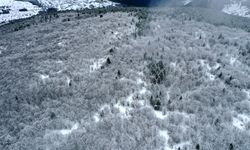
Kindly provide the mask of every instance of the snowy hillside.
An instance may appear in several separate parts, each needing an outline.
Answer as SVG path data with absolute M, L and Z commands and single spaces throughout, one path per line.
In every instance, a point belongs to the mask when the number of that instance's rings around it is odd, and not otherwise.
M 29 2 L 25 1 L 5 0 L 0 0 L 0 23 L 2 22 L 6 22 L 8 21 L 17 19 L 30 17 L 30 16 L 38 14 L 38 12 L 42 10 L 43 9 Z M 44 8 L 56 8 L 59 10 L 68 10 L 72 9 L 76 10 L 77 9 L 88 8 L 105 7 L 115 5 L 116 3 L 111 2 L 107 0 L 37 0 L 38 3 Z
M 111 2 L 110 0 L 24 0 L 20 1 L 12 0 L 1 0 L 0 3 L 0 23 L 21 18 L 26 18 L 37 14 L 40 10 L 53 7 L 53 8 L 57 8 L 59 10 L 64 10 L 88 8 L 105 7 L 110 6 L 114 6 L 118 3 Z M 162 0 L 168 2 L 172 3 L 173 1 L 174 5 L 176 5 L 181 6 L 179 5 L 198 7 L 205 7 L 209 8 L 222 10 L 224 12 L 228 14 L 236 15 L 244 17 L 250 17 L 249 1 L 245 0 L 236 1 L 234 0 L 223 0 L 219 1 L 215 0 L 207 1 L 209 0 L 183 0 L 179 1 L 173 0 Z M 39 6 L 33 4 L 29 2 L 30 1 L 36 4 L 39 4 Z M 126 1 L 123 2 L 126 3 Z
M 250 9 L 246 6 L 241 3 L 245 1 L 235 1 L 230 4 L 225 5 L 225 6 L 222 11 L 228 14 L 236 15 L 244 17 L 250 17 Z
M 5 25 L 0 27 L 0 150 L 148 150 L 249 150 L 250 142 L 250 20 L 245 18 L 227 15 L 221 12 L 202 8 L 178 7 L 166 9 L 111 8 L 96 10 L 69 11 L 56 14 L 39 15 L 32 18 Z
M 43 7 L 47 8 L 54 7 L 52 8 L 57 8 L 59 10 L 79 9 L 84 8 L 92 8 L 101 7 L 105 7 L 113 5 L 115 5 L 116 4 L 112 2 L 107 0 L 38 0 L 38 1 Z
M 28 2 L 24 2 L 12 0 L 0 0 L 0 23 L 3 22 L 10 21 L 8 20 L 13 20 L 21 18 L 25 18 L 29 17 L 33 15 L 36 15 L 41 9 L 39 7 Z
M 185 6 L 192 2 L 192 0 L 184 0 L 183 3 Z
M 182 0 L 181 4 L 180 5 L 196 7 L 200 7 L 213 9 L 220 10 L 225 13 L 233 15 L 235 15 L 243 17 L 250 17 L 250 8 L 249 10 L 250 5 L 250 1 L 248 0 Z M 175 2 L 178 0 L 171 0 Z

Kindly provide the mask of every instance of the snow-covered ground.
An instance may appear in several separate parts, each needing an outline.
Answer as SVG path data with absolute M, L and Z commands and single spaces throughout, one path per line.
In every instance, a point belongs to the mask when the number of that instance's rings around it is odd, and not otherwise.
M 15 20 L 17 19 L 30 17 L 39 13 L 42 9 L 41 7 L 34 5 L 29 2 L 20 1 L 12 0 L 0 0 L 0 23 L 7 22 L 11 20 Z M 73 9 L 74 10 L 86 8 L 94 8 L 111 6 L 115 6 L 117 4 L 107 0 L 38 0 L 39 4 L 44 8 L 56 8 L 59 10 L 69 10 Z M 27 9 L 27 11 L 18 11 L 21 9 Z M 3 13 L 4 11 L 8 11 L 8 13 L 4 14 Z
M 148 107 L 150 106 L 146 106 L 146 102 L 145 101 L 147 94 L 151 93 L 150 92 L 147 88 L 147 84 L 142 78 L 138 77 L 136 81 L 131 80 L 133 79 L 121 78 L 120 81 L 123 82 L 131 82 L 137 86 L 138 86 L 138 90 L 136 90 L 128 95 L 127 97 L 121 98 L 117 101 L 117 103 L 112 106 L 112 107 L 116 108 L 119 112 L 119 115 L 123 118 L 130 118 L 130 112 L 134 109 L 133 105 L 137 104 L 141 106 L 142 107 Z M 106 104 L 100 108 L 99 111 L 99 115 L 97 112 L 93 117 L 95 122 L 99 122 L 101 118 L 100 117 L 100 112 L 102 112 L 105 108 L 110 109 L 111 109 L 111 106 L 107 105 Z M 144 76 L 144 74 L 143 73 L 137 73 L 142 75 L 140 76 Z
M 246 114 L 239 114 L 235 117 L 233 117 L 233 126 L 234 126 L 239 129 L 241 130 L 245 130 L 243 131 L 247 130 L 247 124 L 250 123 L 250 116 Z
M 229 14 L 245 17 L 250 17 L 250 10 L 246 5 L 245 7 L 242 3 L 242 1 L 234 1 L 230 4 L 225 5 L 225 7 L 221 10 L 224 12 L 228 14 Z
M 48 8 L 52 7 L 54 8 L 58 8 L 56 9 L 60 10 L 77 9 L 88 8 L 105 7 L 114 5 L 116 4 L 112 2 L 107 0 L 38 0 L 38 1 L 43 7 Z
M 185 5 L 187 5 L 193 1 L 194 0 L 184 0 L 183 3 Z
M 20 1 L 12 0 L 1 0 L 0 3 L 0 23 L 7 22 L 11 20 L 19 19 L 21 18 L 25 18 L 38 14 L 38 12 L 45 8 L 56 8 L 59 10 L 68 10 L 72 9 L 74 10 L 86 8 L 94 8 L 103 7 L 114 6 L 118 4 L 107 0 L 37 0 L 37 1 L 43 8 L 40 7 L 32 4 L 29 2 Z M 243 5 L 245 0 L 236 1 L 232 0 L 229 4 L 226 4 L 222 10 L 224 12 L 228 14 L 236 15 L 244 17 L 250 17 L 250 10 L 247 6 Z M 194 0 L 184 0 L 182 5 L 187 5 L 193 1 Z M 3 10 L 6 10 L 10 12 L 6 14 L 3 14 Z M 24 9 L 24 8 L 28 10 L 26 11 L 19 11 L 20 9 Z
M 91 66 L 90 64 L 90 72 L 93 72 L 101 68 L 104 63 L 106 62 L 107 58 L 102 58 L 95 60 L 91 60 L 92 64 Z
M 38 14 L 38 13 L 41 9 L 39 7 L 28 2 L 17 1 L 13 0 L 0 0 L 0 23 L 2 22 L 6 22 L 12 20 L 23 18 L 25 18 Z M 27 11 L 18 11 L 21 9 L 27 9 Z M 9 13 L 6 12 L 6 14 L 2 14 L 3 12 L 4 11 L 9 11 Z
M 199 62 L 203 69 L 205 73 L 205 77 L 209 78 L 208 79 L 208 80 L 213 81 L 215 80 L 216 76 L 211 73 L 211 71 L 217 70 L 220 66 L 220 64 L 216 63 L 215 65 L 211 67 L 208 63 L 209 62 L 207 62 L 204 60 L 199 60 Z

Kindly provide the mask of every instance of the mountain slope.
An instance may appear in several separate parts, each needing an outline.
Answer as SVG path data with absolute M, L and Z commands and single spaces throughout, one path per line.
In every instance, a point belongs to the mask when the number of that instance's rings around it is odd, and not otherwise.
M 199 8 L 138 9 L 140 8 L 110 8 L 94 10 L 71 11 L 52 14 L 41 14 L 29 19 L 14 22 L 0 27 L 0 145 L 0 150 L 57 150 L 109 150 L 113 149 L 128 150 L 191 150 L 198 149 L 207 150 L 230 149 L 245 150 L 250 147 L 250 47 L 249 19 L 229 15 L 213 10 Z
M 221 10 L 221 11 L 226 13 L 229 14 L 235 15 L 243 17 L 250 17 L 250 8 L 249 10 L 250 5 L 250 1 L 244 0 L 194 0 L 187 5 L 190 5 L 195 6 L 208 8 L 213 9 Z
M 107 0 L 56 0 L 25 0 L 21 1 L 11 0 L 1 0 L 0 3 L 0 23 L 2 22 L 6 22 L 12 20 L 23 18 L 25 18 L 38 14 L 39 11 L 45 10 L 48 8 L 56 8 L 59 10 L 74 10 L 88 8 L 93 8 L 102 7 L 113 6 L 117 4 Z M 23 8 L 23 11 L 19 11 L 22 10 Z
M 67 10 L 74 9 L 72 10 L 87 8 L 93 8 L 100 7 L 113 6 L 116 4 L 108 0 L 37 0 L 42 7 L 49 8 L 57 8 L 59 10 Z
M 222 11 L 229 14 L 240 16 L 245 17 L 249 17 L 250 19 L 250 9 L 240 1 L 235 1 L 230 4 L 225 5 Z
M 22 0 L 18 1 L 12 0 L 0 0 L 0 23 L 5 22 L 11 20 L 22 18 L 26 18 L 36 14 L 41 10 L 44 10 L 48 8 L 56 8 L 59 10 L 67 10 L 74 9 L 72 10 L 87 8 L 105 7 L 110 6 L 114 6 L 118 4 L 107 0 Z M 116 2 L 120 2 L 124 4 L 140 6 L 149 6 L 157 4 L 161 6 L 165 6 L 166 5 L 170 6 L 199 7 L 220 10 L 228 14 L 236 15 L 244 17 L 250 17 L 250 2 L 246 0 L 234 1 L 236 0 L 177 0 L 122 0 L 111 0 Z M 19 9 L 23 8 L 28 10 L 20 12 Z M 3 12 L 10 12 L 7 14 L 3 14 Z
M 20 19 L 21 18 L 25 18 L 38 14 L 38 13 L 41 9 L 39 7 L 28 2 L 24 2 L 12 0 L 1 0 L 0 3 L 0 23 L 2 22 L 6 22 L 10 20 Z M 23 12 L 22 10 L 23 8 Z

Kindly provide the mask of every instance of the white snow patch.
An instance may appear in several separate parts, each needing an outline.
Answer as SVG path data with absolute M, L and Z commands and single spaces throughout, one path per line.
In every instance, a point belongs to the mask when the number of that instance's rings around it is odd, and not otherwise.
M 170 93 L 169 89 L 166 93 L 166 99 L 169 100 L 170 100 Z
M 226 5 L 225 6 L 222 10 L 223 12 L 228 14 L 241 16 L 244 17 L 250 17 L 250 11 L 248 7 L 242 5 L 242 2 L 237 1 L 233 1 L 233 3 Z
M 175 62 L 171 62 L 170 65 L 170 67 L 174 69 L 175 70 L 182 72 L 182 68 Z
M 118 109 L 122 117 L 127 118 L 131 117 L 130 116 L 129 111 L 133 110 L 132 109 L 132 107 L 127 106 L 120 104 L 122 103 L 118 103 L 113 106 Z
M 142 95 L 146 94 L 147 90 L 145 87 L 142 87 L 142 88 L 139 92 L 140 95 Z
M 56 63 L 62 64 L 63 62 L 64 61 L 58 60 Z
M 0 46 L 0 50 L 6 50 L 7 48 L 3 46 Z
M 126 99 L 126 102 L 130 103 L 129 104 L 133 102 L 134 93 L 130 94 Z
M 164 136 L 165 141 L 165 145 L 164 150 L 178 150 L 178 148 L 184 149 L 187 147 L 185 146 L 191 145 L 191 142 L 189 141 L 182 141 L 181 143 L 173 145 L 173 146 L 168 145 L 168 141 L 170 137 L 169 138 L 168 131 L 166 130 L 160 130 L 159 133 L 163 138 Z M 177 113 L 182 115 L 182 116 L 186 118 L 190 118 L 190 115 L 186 113 L 182 112 L 174 112 L 172 113 Z M 162 114 L 158 114 L 158 115 L 164 119 L 164 116 Z M 184 125 L 183 128 L 185 128 Z
M 63 72 L 63 71 L 64 70 L 60 70 L 55 73 L 60 74 Z
M 176 68 L 177 65 L 176 62 L 171 62 L 170 65 L 171 67 Z
M 244 123 L 240 120 L 237 118 L 233 118 L 233 125 L 237 128 L 242 129 L 240 130 L 244 130 Z
M 178 148 L 184 149 L 187 147 L 185 146 L 191 145 L 191 142 L 189 141 L 182 141 L 181 143 L 173 145 L 173 146 L 168 145 L 168 141 L 170 137 L 169 138 L 168 131 L 166 130 L 159 130 L 159 134 L 163 137 L 164 137 L 165 141 L 165 145 L 164 150 L 178 150 Z M 190 115 L 184 112 L 180 112 L 176 111 L 178 112 L 169 112 L 172 113 L 176 113 L 180 114 L 188 120 L 189 117 L 190 119 Z M 164 116 L 162 114 L 158 114 L 162 117 Z M 185 128 L 184 125 L 183 128 Z
M 237 116 L 243 120 L 243 122 L 245 122 L 246 123 L 250 121 L 250 116 L 245 114 L 240 114 Z
M 115 30 L 114 35 L 118 35 L 120 33 L 116 31 Z
M 192 144 L 188 141 L 184 142 L 177 144 L 173 146 L 173 150 L 178 150 L 178 148 L 183 149 L 185 149 L 183 148 L 187 145 L 191 145 Z
M 144 100 L 138 100 L 137 103 L 141 106 L 146 106 L 146 101 Z
M 211 72 L 206 72 L 206 76 L 207 76 L 209 80 L 214 81 L 216 77 L 216 76 L 210 73 Z
M 66 136 L 70 134 L 74 131 L 78 129 L 79 128 L 79 124 L 77 123 L 72 124 L 72 127 L 69 129 L 54 130 L 49 130 L 49 131 L 45 133 L 45 138 L 48 137 L 49 137 L 54 134 L 64 136 Z
M 71 125 L 69 126 L 68 127 L 64 129 L 54 130 L 46 130 L 43 138 L 45 138 L 42 140 L 49 141 L 49 143 L 45 142 L 47 143 L 45 148 L 47 150 L 52 150 L 51 147 L 58 146 L 64 143 L 67 143 L 68 137 L 71 134 L 77 130 L 77 132 L 86 132 L 85 128 L 79 129 L 79 123 L 74 123 L 70 121 L 65 121 L 66 125 Z M 55 146 L 52 146 L 53 145 Z
M 199 60 L 200 65 L 202 66 L 205 72 L 205 76 L 210 80 L 213 81 L 215 78 L 215 76 L 210 73 L 211 67 L 210 66 L 205 60 L 201 59 L 202 60 Z
M 104 105 L 100 108 L 98 112 L 93 115 L 93 118 L 96 123 L 100 121 L 101 120 L 100 115 L 101 112 L 105 109 L 109 109 L 110 111 L 110 106 L 106 104 Z
M 97 113 L 95 113 L 93 117 L 95 122 L 99 122 L 100 120 L 99 114 Z
M 134 101 L 134 98 L 136 95 L 141 96 L 145 95 L 148 91 L 146 87 L 147 85 L 147 83 L 140 78 L 136 78 L 138 79 L 135 81 L 132 80 L 133 82 L 139 86 L 141 86 L 141 88 L 133 93 L 129 94 L 125 100 L 126 103 L 127 101 L 129 105 L 130 104 Z M 129 79 L 123 78 L 123 80 L 132 81 Z
M 65 136 L 71 134 L 73 131 L 78 129 L 79 125 L 78 123 L 77 123 L 73 125 L 71 129 L 65 129 L 59 130 L 60 133 Z
M 50 7 L 57 8 L 59 10 L 68 10 L 72 9 L 77 10 L 75 9 L 90 8 L 96 8 L 101 7 L 114 6 L 118 4 L 113 2 L 112 2 L 108 0 L 38 0 L 40 4 L 47 8 L 52 8 Z
M 49 79 L 49 75 L 40 75 L 40 78 L 43 80 Z
M 144 75 L 144 73 L 142 72 L 137 72 L 138 75 L 143 77 Z
M 233 119 L 233 126 L 234 126 L 239 129 L 242 130 L 246 130 L 246 126 L 250 121 L 250 116 L 245 114 L 238 114 L 236 118 L 235 116 Z
M 137 90 L 136 90 L 128 95 L 127 97 L 124 97 L 120 99 L 118 99 L 118 101 L 113 107 L 119 110 L 119 115 L 124 118 L 128 118 L 131 117 L 130 112 L 134 109 L 133 104 L 138 104 L 141 106 L 146 106 L 146 102 L 143 97 L 149 92 L 146 87 L 147 85 L 147 84 L 143 79 L 139 77 L 135 79 L 129 79 L 124 77 L 120 79 L 120 81 L 125 82 L 129 82 L 137 87 Z M 93 117 L 96 123 L 100 121 L 100 117 L 99 113 L 95 113 Z M 102 110 L 106 107 L 110 107 L 109 105 L 105 105 L 99 110 Z M 144 74 L 139 72 L 137 72 L 139 76 L 144 76 Z M 104 60 L 106 60 L 105 58 Z
M 206 62 L 207 61 L 202 59 L 198 61 L 200 62 L 200 63 L 202 67 L 203 67 L 209 71 L 212 69 L 208 63 Z
M 124 106 L 120 104 L 115 104 L 114 106 L 116 109 L 117 107 L 120 112 L 121 113 L 125 115 L 127 111 L 127 108 Z
M 112 39 L 117 40 L 115 39 L 120 39 L 122 36 L 124 34 L 117 31 L 116 31 L 111 33 L 113 33 Z
M 230 64 L 233 65 L 235 64 L 233 63 L 235 63 L 237 59 L 233 57 L 231 57 L 230 60 Z
M 70 85 L 71 79 L 68 77 L 66 77 L 66 81 L 67 85 Z
M 221 66 L 219 65 L 221 64 L 217 63 L 213 66 L 211 67 L 208 62 L 205 61 L 207 60 L 200 59 L 199 62 L 201 66 L 202 66 L 204 71 L 205 71 L 205 75 L 210 81 L 214 81 L 216 77 L 216 76 L 211 73 L 212 70 L 215 70 L 219 68 Z
M 145 82 L 140 78 L 138 78 L 136 82 L 136 83 L 140 85 L 140 84 L 144 84 Z
M 153 110 L 156 117 L 157 118 L 162 119 L 162 120 L 166 118 L 167 117 L 166 113 L 165 116 L 162 111 L 157 111 Z
M 168 142 L 169 138 L 170 138 L 167 131 L 165 130 L 160 130 L 159 133 L 159 135 L 163 137 L 165 140 L 165 145 L 164 150 L 171 150 L 173 149 L 169 147 Z
M 246 93 L 247 99 L 249 99 L 250 101 L 250 90 L 249 89 L 245 89 L 242 91 Z
M 101 68 L 104 63 L 106 62 L 106 58 L 99 58 L 101 59 L 90 60 L 92 61 L 92 65 L 90 65 L 90 72 L 93 72 Z
M 142 97 L 148 92 L 146 86 L 147 85 L 145 81 L 144 81 L 140 78 L 138 78 L 135 80 L 125 78 L 121 78 L 120 81 L 126 81 L 134 84 L 137 85 L 138 89 L 132 93 L 130 93 L 127 97 L 123 98 L 117 102 L 117 103 L 113 106 L 119 110 L 119 114 L 123 117 L 125 118 L 129 118 L 130 116 L 130 111 L 131 111 L 135 108 L 131 106 L 134 104 L 132 103 L 136 103 L 142 106 L 146 106 L 144 105 L 146 104 Z M 100 120 L 98 114 L 95 114 L 94 117 L 94 119 L 97 123 Z M 140 75 L 143 76 L 143 74 Z M 102 107 L 101 109 L 103 109 Z M 141 98 L 143 99 L 140 99 Z
M 30 42 L 25 45 L 29 47 L 32 43 Z
M 65 42 L 59 42 L 57 45 L 60 47 L 65 47 L 65 45 L 66 47 Z
M 187 5 L 193 1 L 194 0 L 184 0 L 183 3 L 185 5 Z
M 129 104 L 127 105 L 129 106 L 120 105 L 122 104 L 118 103 L 114 106 L 117 108 L 118 108 L 123 115 L 127 115 L 133 108 L 132 109 L 131 105 L 134 101 L 136 98 L 136 102 L 142 106 L 148 107 L 146 105 L 146 101 L 141 97 L 145 96 L 147 93 L 151 93 L 147 90 L 147 83 L 141 78 L 137 78 L 137 80 L 133 83 L 135 83 L 139 86 L 141 86 L 141 88 L 133 93 L 129 94 L 129 96 L 125 99 L 125 103 Z M 157 111 L 153 110 L 154 114 L 155 114 L 156 118 L 162 119 L 166 118 L 166 115 L 163 115 L 163 112 L 159 111 Z M 144 74 L 142 73 L 140 73 L 140 76 L 144 76 Z M 137 97 L 138 96 L 140 97 Z M 143 99 L 140 99 L 141 98 Z

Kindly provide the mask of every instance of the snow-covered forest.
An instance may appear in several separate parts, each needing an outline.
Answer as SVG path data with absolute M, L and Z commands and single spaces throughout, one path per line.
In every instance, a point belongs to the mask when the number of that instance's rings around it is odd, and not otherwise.
M 56 9 L 60 11 L 67 10 L 75 10 L 88 9 L 108 7 L 114 7 L 123 5 L 125 6 L 129 5 L 138 6 L 154 6 L 156 5 L 164 7 L 166 6 L 173 7 L 199 7 L 213 9 L 221 11 L 228 14 L 250 18 L 250 0 L 0 0 L 0 25 L 16 19 L 27 18 L 36 15 L 40 12 L 45 11 L 48 9 L 52 8 Z
M 201 8 L 104 8 L 87 10 L 43 13 L 27 19 L 15 21 L 9 24 L 0 26 L 0 149 L 7 150 L 102 150 L 237 150 L 249 150 L 250 144 L 250 20 L 246 18 L 228 15 L 218 11 Z

